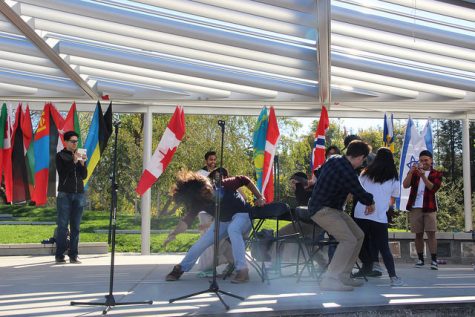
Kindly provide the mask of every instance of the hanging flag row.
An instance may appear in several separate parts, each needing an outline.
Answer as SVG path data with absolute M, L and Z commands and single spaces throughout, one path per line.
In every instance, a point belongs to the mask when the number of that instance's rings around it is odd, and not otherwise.
M 19 104 L 15 112 L 4 103 L 1 108 L 0 121 L 0 158 L 0 178 L 4 187 L 7 202 L 18 203 L 33 201 L 37 206 L 44 205 L 47 201 L 47 197 L 54 197 L 56 193 L 56 170 L 55 161 L 56 153 L 65 147 L 63 134 L 68 131 L 75 131 L 79 136 L 79 147 L 83 147 L 75 102 L 64 119 L 52 103 L 46 103 L 41 114 L 36 131 L 33 134 L 33 129 L 29 107 Z M 89 157 L 87 163 L 88 175 L 91 175 L 98 162 L 112 132 L 112 102 L 104 115 L 98 101 L 85 144 Z M 84 182 L 87 185 L 89 178 Z

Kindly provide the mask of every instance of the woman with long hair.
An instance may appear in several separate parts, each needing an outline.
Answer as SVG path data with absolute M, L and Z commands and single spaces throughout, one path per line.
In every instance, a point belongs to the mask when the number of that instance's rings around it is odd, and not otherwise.
M 216 196 L 220 200 L 219 229 L 219 241 L 229 237 L 231 244 L 232 252 L 237 273 L 231 283 L 246 283 L 249 279 L 249 274 L 245 256 L 245 244 L 243 235 L 251 229 L 251 222 L 248 212 L 250 207 L 237 190 L 242 186 L 246 186 L 256 198 L 255 205 L 261 208 L 265 203 L 265 199 L 250 179 L 245 176 L 226 177 L 221 180 L 221 188 L 217 188 L 217 184 L 213 184 L 211 180 L 221 177 L 225 177 L 227 173 L 224 168 L 219 168 L 210 173 L 209 178 L 203 176 L 197 173 L 186 171 L 179 172 L 176 183 L 172 190 L 173 199 L 176 203 L 185 207 L 185 214 L 173 232 L 171 232 L 164 243 L 165 247 L 177 234 L 185 231 L 192 223 L 200 211 L 205 211 L 214 217 Z M 189 272 L 199 257 L 214 241 L 214 222 L 210 227 L 189 250 L 180 264 L 175 265 L 173 269 L 166 277 L 166 281 L 177 281 L 184 272 Z
M 375 211 L 372 213 L 367 213 L 364 205 L 358 202 L 355 209 L 355 221 L 365 234 L 363 245 L 360 252 L 360 258 L 363 263 L 362 271 L 359 275 L 372 271 L 371 246 L 375 250 L 380 252 L 389 275 L 392 286 L 399 286 L 403 284 L 402 280 L 396 274 L 395 269 L 394 260 L 389 247 L 388 236 L 388 220 L 387 213 L 388 209 L 394 206 L 395 198 L 399 196 L 400 188 L 398 174 L 395 164 L 393 154 L 388 148 L 383 147 L 378 150 L 373 162 L 363 170 L 360 176 L 360 181 L 364 189 L 373 195 L 375 203 Z

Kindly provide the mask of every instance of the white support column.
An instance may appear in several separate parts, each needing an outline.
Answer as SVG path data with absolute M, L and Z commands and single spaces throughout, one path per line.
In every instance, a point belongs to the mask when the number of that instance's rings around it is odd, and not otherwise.
M 468 115 L 468 113 L 463 120 L 462 146 L 463 160 L 463 174 L 464 196 L 464 211 L 465 227 L 465 231 L 468 232 L 473 230 L 472 221 L 472 214 L 471 191 L 471 178 L 470 155 L 470 134 L 469 132 L 470 122 Z
M 150 240 L 151 218 L 151 191 L 149 188 L 143 195 L 141 201 L 141 255 L 150 255 Z M 147 111 L 144 116 L 144 137 L 143 160 L 143 165 L 144 170 L 151 157 L 152 153 L 152 127 L 153 123 L 152 118 L 153 115 L 150 107 L 147 107 Z

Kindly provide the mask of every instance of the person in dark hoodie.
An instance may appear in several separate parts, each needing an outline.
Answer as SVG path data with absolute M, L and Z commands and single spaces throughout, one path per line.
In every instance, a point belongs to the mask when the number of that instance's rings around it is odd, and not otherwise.
M 56 263 L 65 263 L 64 253 L 67 249 L 67 243 L 68 223 L 70 227 L 70 244 L 68 254 L 70 263 L 81 263 L 78 258 L 78 249 L 80 226 L 83 210 L 85 204 L 84 193 L 84 185 L 83 181 L 87 176 L 87 169 L 85 164 L 87 157 L 85 154 L 81 154 L 77 151 L 78 143 L 78 134 L 73 131 L 67 131 L 64 135 L 66 147 L 56 154 L 56 167 L 59 177 L 57 200 L 57 225 L 58 229 L 57 233 L 56 244 L 57 244 L 55 257 Z

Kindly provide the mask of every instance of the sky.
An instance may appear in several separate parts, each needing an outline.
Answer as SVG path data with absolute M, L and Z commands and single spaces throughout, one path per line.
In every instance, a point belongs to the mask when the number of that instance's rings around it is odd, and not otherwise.
M 339 122 L 341 126 L 346 128 L 348 134 L 357 134 L 358 131 L 362 129 L 374 128 L 378 128 L 378 127 L 382 129 L 383 125 L 383 118 L 379 119 L 349 119 L 351 118 L 331 119 L 330 117 L 330 122 Z M 306 134 L 310 132 L 312 121 L 316 120 L 316 118 L 298 117 L 297 120 L 302 124 L 302 128 L 298 132 L 298 134 Z

